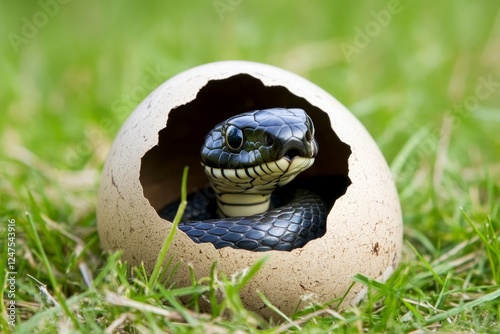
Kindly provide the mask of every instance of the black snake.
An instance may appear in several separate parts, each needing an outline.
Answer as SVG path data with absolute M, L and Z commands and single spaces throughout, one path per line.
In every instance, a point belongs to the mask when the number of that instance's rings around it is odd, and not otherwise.
M 287 186 L 298 174 L 312 165 L 318 152 L 318 146 L 314 136 L 314 126 L 312 120 L 301 108 L 273 108 L 243 113 L 232 117 L 216 125 L 207 135 L 201 150 L 201 164 L 210 182 L 214 200 L 208 200 L 206 196 L 189 195 L 188 206 L 178 227 L 197 243 L 211 242 L 216 248 L 230 247 L 254 251 L 283 250 L 287 251 L 304 246 L 310 240 L 323 236 L 326 231 L 327 206 L 320 196 L 310 191 L 302 189 L 289 189 L 292 185 Z M 179 204 L 175 202 L 159 212 L 160 216 L 171 221 Z

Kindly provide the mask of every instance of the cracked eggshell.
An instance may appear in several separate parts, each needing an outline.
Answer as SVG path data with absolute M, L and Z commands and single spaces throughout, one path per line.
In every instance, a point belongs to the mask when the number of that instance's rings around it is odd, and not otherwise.
M 364 295 L 363 285 L 353 283 L 352 276 L 358 273 L 380 280 L 386 280 L 400 261 L 402 246 L 402 220 L 399 200 L 390 171 L 378 147 L 362 125 L 344 106 L 322 89 L 301 77 L 273 66 L 243 61 L 223 61 L 193 68 L 170 79 L 157 88 L 139 105 L 122 126 L 112 146 L 103 171 L 97 206 L 97 224 L 102 247 L 108 251 L 123 249 L 123 257 L 133 265 L 143 262 L 148 270 L 152 270 L 161 247 L 172 225 L 158 216 L 157 210 L 179 197 L 182 170 L 185 165 L 190 165 L 188 191 L 197 191 L 200 196 L 212 196 L 200 190 L 207 182 L 199 163 L 199 151 L 205 134 L 216 124 L 230 116 L 249 110 L 277 107 L 297 107 L 305 109 L 315 123 L 319 152 L 315 164 L 300 176 L 304 180 L 320 180 L 323 195 L 335 201 L 329 212 L 326 235 L 310 242 L 302 248 L 287 252 L 274 251 L 259 253 L 229 248 L 216 249 L 210 244 L 196 244 L 180 231 L 176 233 L 167 257 L 181 263 L 174 277 L 177 286 L 190 286 L 190 277 L 187 264 L 191 265 L 197 279 L 209 276 L 211 264 L 218 260 L 217 270 L 230 275 L 250 266 L 265 254 L 270 256 L 265 265 L 240 294 L 246 307 L 268 317 L 273 313 L 257 295 L 256 290 L 261 291 L 277 307 L 286 314 L 294 313 L 298 305 L 305 306 L 309 302 L 324 303 L 346 295 L 343 305 L 357 302 Z

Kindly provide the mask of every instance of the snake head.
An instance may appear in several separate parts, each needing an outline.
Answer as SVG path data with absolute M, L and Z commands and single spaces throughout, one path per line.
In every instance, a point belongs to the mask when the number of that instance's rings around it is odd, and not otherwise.
M 201 158 L 203 165 L 215 168 L 228 168 L 232 169 L 254 167 L 262 164 L 280 160 L 284 158 L 291 162 L 295 157 L 314 158 L 318 151 L 318 146 L 314 136 L 314 125 L 310 117 L 301 109 L 272 108 L 244 113 L 232 117 L 214 127 L 207 135 L 201 151 Z
M 215 190 L 219 193 L 269 193 L 277 187 L 286 184 L 302 171 L 311 166 L 318 151 L 318 146 L 314 136 L 314 125 L 311 119 L 304 110 L 296 108 L 273 108 L 243 113 L 232 117 L 214 127 L 207 135 L 201 150 L 201 163 Z

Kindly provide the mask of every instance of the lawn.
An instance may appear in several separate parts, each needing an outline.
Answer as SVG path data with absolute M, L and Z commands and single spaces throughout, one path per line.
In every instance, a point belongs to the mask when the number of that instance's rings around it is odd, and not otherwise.
M 196 1 L 191 4 L 163 1 L 149 3 L 109 1 L 40 0 L 2 3 L 0 13 L 0 34 L 3 39 L 0 56 L 0 195 L 2 290 L 0 331 L 55 333 L 60 332 L 260 332 L 264 333 L 305 332 L 499 332 L 500 304 L 500 137 L 497 132 L 500 127 L 500 2 L 494 0 L 472 1 L 418 1 L 406 0 L 350 2 L 319 0 L 314 2 L 221 0 Z M 96 230 L 96 191 L 106 155 L 117 131 L 136 105 L 164 80 L 199 64 L 230 59 L 250 60 L 276 65 L 305 77 L 333 95 L 360 119 L 378 144 L 394 174 L 403 211 L 405 245 L 402 262 L 388 283 L 378 283 L 360 275 L 352 278 L 368 287 L 368 296 L 359 305 L 340 310 L 331 305 L 311 305 L 289 317 L 278 315 L 268 320 L 248 311 L 239 303 L 238 290 L 248 277 L 236 282 L 213 277 L 187 288 L 155 286 L 141 268 L 131 268 L 116 254 L 102 252 Z M 212 313 L 201 313 L 195 301 L 209 286 L 228 297 L 226 302 L 214 303 Z

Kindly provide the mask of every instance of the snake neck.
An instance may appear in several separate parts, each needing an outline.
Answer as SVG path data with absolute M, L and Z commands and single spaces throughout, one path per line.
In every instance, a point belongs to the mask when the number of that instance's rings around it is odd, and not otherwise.
M 252 167 L 236 169 L 212 167 L 202 164 L 203 169 L 209 180 L 212 187 L 216 193 L 217 203 L 217 214 L 220 218 L 249 216 L 262 213 L 269 209 L 271 193 L 277 188 L 287 184 L 293 180 L 300 172 L 310 167 L 314 161 L 314 158 L 300 157 L 296 157 L 291 160 L 284 158 Z
M 268 210 L 270 206 L 270 194 L 261 194 L 221 193 L 217 195 L 217 213 L 220 218 L 229 217 L 249 216 L 262 213 Z

